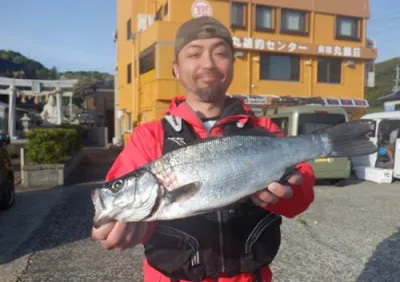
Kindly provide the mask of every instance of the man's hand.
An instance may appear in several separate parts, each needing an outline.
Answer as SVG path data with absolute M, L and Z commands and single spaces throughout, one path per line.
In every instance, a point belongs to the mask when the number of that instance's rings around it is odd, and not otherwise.
M 139 243 L 141 238 L 147 231 L 148 223 L 144 222 L 132 223 L 134 222 L 126 223 L 118 222 L 114 221 L 107 224 L 97 229 L 95 228 L 92 229 L 92 239 L 99 241 L 102 246 L 107 249 L 110 250 L 122 251 L 129 248 L 133 248 L 135 246 Z
M 277 203 L 281 199 L 287 199 L 292 197 L 293 193 L 292 188 L 288 185 L 276 182 L 273 182 L 268 185 L 265 190 L 260 191 L 252 195 L 251 198 L 255 204 L 265 209 L 269 204 L 273 204 Z M 289 177 L 288 182 L 289 184 L 300 185 L 302 181 L 301 174 L 296 173 Z

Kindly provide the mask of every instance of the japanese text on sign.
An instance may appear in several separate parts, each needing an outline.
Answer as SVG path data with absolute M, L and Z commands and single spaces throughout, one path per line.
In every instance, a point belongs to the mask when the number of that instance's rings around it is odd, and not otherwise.
M 319 45 L 317 51 L 318 54 L 322 54 L 338 56 L 351 57 L 361 57 L 361 48 L 357 47 L 350 47 L 346 46 L 346 47 L 337 46 L 323 45 Z
M 251 49 L 255 50 L 288 52 L 289 53 L 294 52 L 298 53 L 299 52 L 315 53 L 334 56 L 347 57 L 353 57 L 358 58 L 362 56 L 361 51 L 362 51 L 360 47 L 356 47 L 324 45 L 303 44 L 294 42 L 285 42 L 277 40 L 264 39 L 248 37 L 241 38 L 234 36 L 232 38 L 234 47 L 237 48 Z
M 237 37 L 232 37 L 234 48 L 241 48 L 261 50 L 278 51 L 285 51 L 292 52 L 300 50 L 300 51 L 304 51 L 308 50 L 308 47 L 304 45 L 293 42 L 288 42 L 290 43 L 280 41 L 272 40 L 259 39 L 259 38 L 254 39 L 250 37 L 248 37 L 241 39 Z

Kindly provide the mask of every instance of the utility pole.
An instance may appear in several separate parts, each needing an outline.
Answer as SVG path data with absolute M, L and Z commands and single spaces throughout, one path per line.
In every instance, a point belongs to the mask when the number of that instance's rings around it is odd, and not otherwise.
M 119 109 L 118 104 L 119 106 L 119 97 L 118 76 L 118 32 L 116 29 L 113 35 L 113 41 L 115 44 L 115 59 L 114 80 L 114 136 L 112 142 L 115 145 L 121 145 L 122 140 L 121 139 L 121 131 L 120 124 Z
M 392 91 L 395 93 L 400 91 L 400 64 L 396 66 L 396 77 L 394 81 L 395 81 L 395 84 Z

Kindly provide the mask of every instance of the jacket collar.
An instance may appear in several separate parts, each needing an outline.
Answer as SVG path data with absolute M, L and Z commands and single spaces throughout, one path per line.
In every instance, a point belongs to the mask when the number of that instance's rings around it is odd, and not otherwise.
M 238 98 L 227 95 L 226 99 L 227 99 L 224 109 L 223 109 L 219 118 L 219 123 L 231 122 L 234 121 L 239 122 L 245 124 L 248 120 L 249 116 L 255 115 L 250 108 L 251 107 L 246 106 L 243 100 Z M 187 104 L 184 96 L 178 96 L 173 98 L 168 108 L 164 114 L 169 114 L 181 118 L 191 125 L 195 128 L 199 127 L 203 128 L 204 127 L 200 119 L 193 109 Z

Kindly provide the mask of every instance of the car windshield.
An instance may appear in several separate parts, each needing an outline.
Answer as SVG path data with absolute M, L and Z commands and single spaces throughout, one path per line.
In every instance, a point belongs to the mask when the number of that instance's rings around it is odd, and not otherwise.
M 341 114 L 325 113 L 308 113 L 306 114 L 300 114 L 299 117 L 298 134 L 306 134 L 322 129 L 330 127 L 337 124 L 342 123 L 346 121 L 345 115 Z

